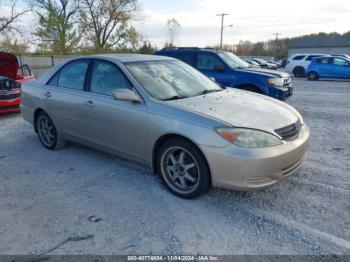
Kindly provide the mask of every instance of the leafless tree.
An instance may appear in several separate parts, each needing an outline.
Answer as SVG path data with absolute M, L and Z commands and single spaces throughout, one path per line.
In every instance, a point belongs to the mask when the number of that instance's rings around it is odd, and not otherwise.
M 21 17 L 22 16 L 26 13 L 31 11 L 31 9 L 29 8 L 22 10 L 19 11 L 16 6 L 16 2 L 17 1 L 13 0 L 8 3 L 11 3 L 10 7 L 10 11 L 8 15 L 4 14 L 5 15 L 0 16 L 0 36 L 7 38 L 12 34 L 21 34 L 21 33 L 20 29 L 16 26 L 16 22 L 18 22 Z
M 172 18 L 174 19 L 169 19 L 167 22 L 167 30 L 169 39 L 168 40 L 166 44 L 166 46 L 171 47 L 173 47 L 179 32 L 180 26 L 181 26 L 179 22 L 176 19 Z
M 87 33 L 87 37 L 92 43 L 97 51 L 105 50 L 113 47 L 127 39 L 130 31 L 129 23 L 132 21 L 137 19 L 138 5 L 138 0 L 81 0 L 83 9 L 81 15 L 82 19 L 82 23 Z

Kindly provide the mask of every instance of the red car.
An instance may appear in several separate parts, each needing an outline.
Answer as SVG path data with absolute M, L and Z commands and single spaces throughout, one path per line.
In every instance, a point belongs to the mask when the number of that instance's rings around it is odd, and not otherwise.
M 0 114 L 5 113 L 16 112 L 20 112 L 19 104 L 20 106 L 21 84 L 25 82 L 34 80 L 35 78 L 32 74 L 28 66 L 26 65 L 19 67 L 17 59 L 14 55 L 4 52 L 0 52 Z M 17 73 L 21 72 L 22 74 Z

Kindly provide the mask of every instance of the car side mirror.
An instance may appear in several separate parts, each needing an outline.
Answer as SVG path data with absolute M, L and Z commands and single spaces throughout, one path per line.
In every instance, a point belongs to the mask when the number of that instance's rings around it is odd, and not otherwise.
M 136 103 L 140 103 L 141 101 L 140 97 L 134 92 L 132 90 L 126 89 L 118 89 L 114 91 L 113 92 L 113 98 L 116 100 L 128 101 Z
M 214 68 L 216 72 L 217 71 L 220 72 L 224 72 L 225 71 L 225 67 L 221 64 L 216 64 Z

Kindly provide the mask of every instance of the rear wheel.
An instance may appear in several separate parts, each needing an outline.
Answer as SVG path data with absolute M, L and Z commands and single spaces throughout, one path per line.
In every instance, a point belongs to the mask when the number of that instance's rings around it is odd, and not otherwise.
M 65 142 L 59 138 L 57 132 L 56 128 L 54 124 L 48 115 L 44 112 L 40 112 L 36 120 L 36 129 L 38 133 L 39 138 L 43 146 L 48 149 L 51 150 L 57 149 L 63 147 L 65 144 Z
M 209 169 L 205 158 L 196 146 L 185 140 L 181 139 L 173 139 L 164 143 L 161 147 L 157 155 L 157 163 L 158 171 L 165 186 L 174 194 L 182 198 L 189 199 L 195 198 L 208 191 L 211 185 Z
M 308 80 L 313 81 L 315 81 L 319 79 L 319 76 L 317 72 L 312 71 L 310 72 L 309 72 L 307 76 Z
M 299 67 L 294 68 L 293 73 L 295 77 L 305 77 L 305 69 L 303 67 L 299 66 Z

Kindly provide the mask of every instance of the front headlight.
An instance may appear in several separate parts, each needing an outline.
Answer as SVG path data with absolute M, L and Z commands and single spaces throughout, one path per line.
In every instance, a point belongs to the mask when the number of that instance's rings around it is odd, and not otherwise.
M 275 86 L 278 87 L 283 87 L 284 83 L 284 82 L 283 78 L 268 78 L 268 81 L 269 85 Z
M 262 131 L 252 129 L 238 128 L 233 128 L 219 127 L 215 129 L 218 134 L 227 141 L 234 144 L 242 147 L 251 148 L 260 148 L 276 146 L 282 144 L 282 141 L 277 137 L 269 133 Z

